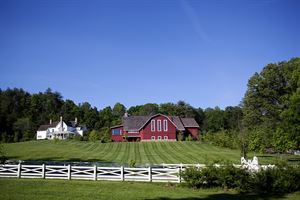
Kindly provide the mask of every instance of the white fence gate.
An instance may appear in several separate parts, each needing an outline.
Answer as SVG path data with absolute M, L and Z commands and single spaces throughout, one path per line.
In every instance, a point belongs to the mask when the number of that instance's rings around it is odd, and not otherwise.
M 122 166 L 120 167 L 108 167 L 86 166 L 73 166 L 69 165 L 65 166 L 37 165 L 0 165 L 0 177 L 32 178 L 60 179 L 65 179 L 69 180 L 74 179 L 99 180 L 122 181 L 131 181 L 154 182 L 181 182 L 180 174 L 181 168 L 154 168 L 150 167 L 146 168 L 127 168 Z

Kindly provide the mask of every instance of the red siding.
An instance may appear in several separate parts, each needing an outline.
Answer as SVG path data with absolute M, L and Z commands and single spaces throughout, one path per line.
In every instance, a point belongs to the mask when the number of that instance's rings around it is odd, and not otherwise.
M 192 135 L 191 136 L 194 138 L 192 139 L 198 140 L 199 138 L 199 129 L 198 128 L 194 128 L 190 127 L 191 128 L 187 128 L 188 133 Z
M 159 115 L 150 120 L 144 127 L 140 132 L 141 134 L 141 140 L 151 140 L 151 136 L 155 136 L 155 140 L 157 140 L 159 135 L 160 137 L 161 135 L 162 140 L 164 140 L 164 136 L 168 136 L 168 140 L 176 140 L 176 128 L 172 122 L 166 117 Z M 163 122 L 166 118 L 168 122 L 168 130 L 166 131 L 164 131 L 164 122 Z M 151 131 L 151 120 L 155 120 L 155 131 Z M 157 120 L 161 120 L 161 131 L 158 131 L 157 128 Z
M 112 141 L 117 142 L 119 142 L 123 141 L 123 126 L 119 126 L 121 127 L 112 128 L 111 131 L 111 137 Z M 121 134 L 119 135 L 113 135 L 112 132 L 114 130 L 117 129 L 121 131 Z

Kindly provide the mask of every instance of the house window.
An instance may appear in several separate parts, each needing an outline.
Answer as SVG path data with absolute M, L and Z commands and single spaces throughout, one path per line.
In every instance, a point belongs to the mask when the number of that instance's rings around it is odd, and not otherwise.
M 161 141 L 162 139 L 162 137 L 160 136 L 158 136 L 158 140 Z
M 164 140 L 167 141 L 168 140 L 168 136 L 164 136 Z
M 161 120 L 157 120 L 157 131 L 161 131 Z
M 151 130 L 152 132 L 155 131 L 155 120 L 151 120 Z
M 119 129 L 112 129 L 112 135 L 121 135 L 121 130 Z
M 168 131 L 168 122 L 165 118 L 164 123 L 164 130 L 165 132 Z
M 155 136 L 151 136 L 151 140 L 154 141 L 155 140 Z

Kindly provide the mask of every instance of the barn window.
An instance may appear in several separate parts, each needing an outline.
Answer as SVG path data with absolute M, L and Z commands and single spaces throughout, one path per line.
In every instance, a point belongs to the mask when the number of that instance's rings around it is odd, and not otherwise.
M 167 141 L 168 140 L 168 136 L 164 136 L 164 140 Z
M 152 136 L 151 139 L 152 140 L 154 141 L 155 140 L 155 136 Z
M 119 129 L 112 129 L 112 135 L 121 135 L 121 130 Z
M 155 120 L 151 120 L 151 131 L 155 131 Z
M 157 131 L 161 131 L 161 120 L 157 120 Z
M 164 123 L 164 131 L 168 131 L 168 122 L 165 118 Z
M 162 137 L 160 136 L 158 136 L 158 140 L 161 141 L 162 139 Z

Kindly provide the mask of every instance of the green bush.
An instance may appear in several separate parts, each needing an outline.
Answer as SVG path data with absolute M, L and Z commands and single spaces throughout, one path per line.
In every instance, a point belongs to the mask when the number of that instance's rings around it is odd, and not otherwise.
M 233 149 L 237 149 L 240 147 L 241 141 L 241 140 L 238 133 L 234 131 L 221 130 L 221 131 L 213 133 L 214 132 L 208 132 L 203 136 L 203 140 L 207 142 L 209 142 L 217 146 L 230 148 Z
M 181 176 L 185 181 L 185 185 L 192 188 L 208 188 L 221 187 L 225 189 L 235 189 L 241 192 L 247 192 L 270 193 L 285 193 L 292 192 L 300 190 L 299 181 L 300 183 L 300 171 L 299 167 L 285 165 L 284 163 L 273 168 L 262 169 L 258 172 L 251 173 L 246 169 L 238 168 L 231 165 L 226 165 L 218 167 L 211 165 L 201 169 L 193 168 L 187 168 L 185 171 L 181 172 Z
M 296 191 L 299 191 L 300 189 L 299 183 L 300 179 L 300 171 L 299 167 L 284 165 L 286 164 L 280 164 L 273 168 L 269 168 L 260 170 L 254 177 L 255 179 L 255 189 L 257 192 L 264 193 L 284 193 Z

